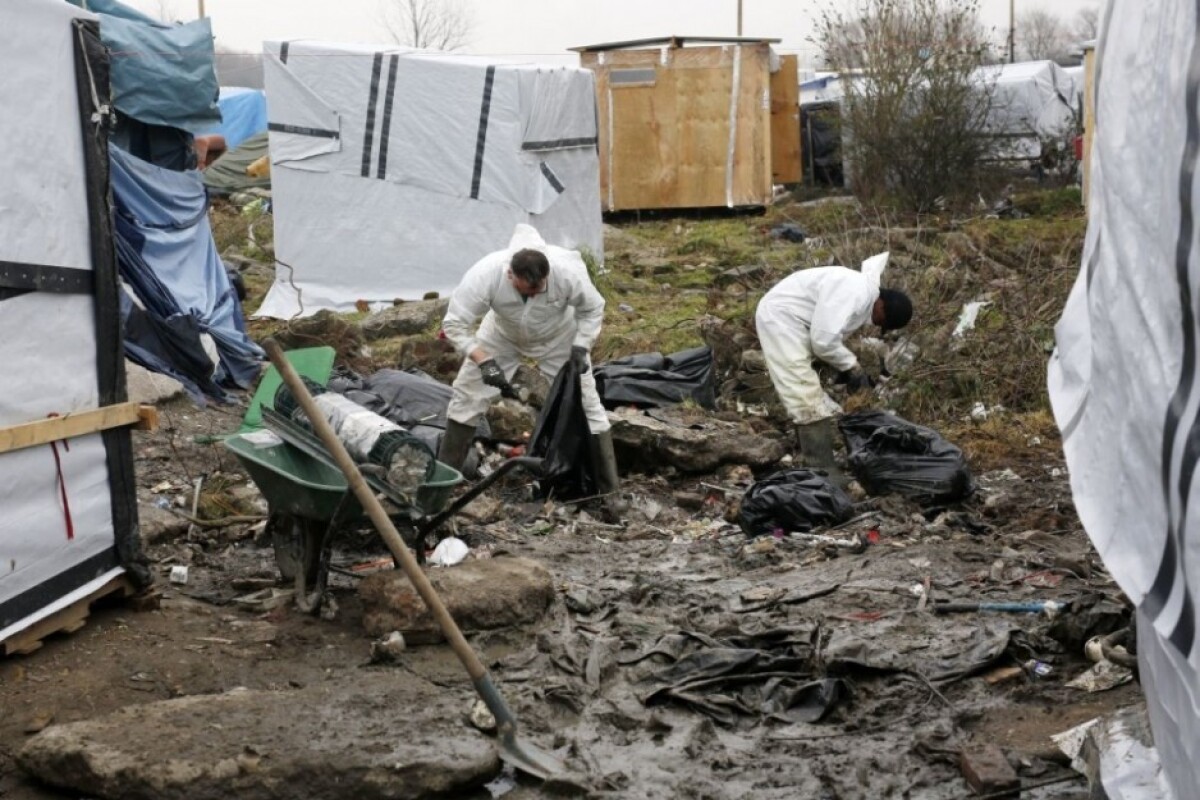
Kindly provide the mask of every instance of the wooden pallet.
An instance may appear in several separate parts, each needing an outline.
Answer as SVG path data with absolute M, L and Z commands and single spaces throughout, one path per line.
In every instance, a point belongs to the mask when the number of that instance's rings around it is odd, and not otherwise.
M 117 593 L 119 597 L 128 598 L 134 594 L 133 586 L 125 576 L 117 576 L 84 597 L 0 642 L 0 651 L 4 656 L 29 654 L 41 648 L 45 638 L 55 633 L 71 633 L 80 629 L 85 625 L 93 603 L 102 598 Z

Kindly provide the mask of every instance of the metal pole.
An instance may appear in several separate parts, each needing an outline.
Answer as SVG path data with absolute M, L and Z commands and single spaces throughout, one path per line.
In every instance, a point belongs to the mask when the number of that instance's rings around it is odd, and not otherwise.
M 1014 63 L 1015 59 L 1015 0 L 1010 0 L 1009 5 L 1010 16 L 1009 37 L 1008 47 L 1009 51 L 1009 63 Z
M 743 0 L 738 0 L 737 5 L 737 36 L 740 37 L 742 36 L 743 27 L 742 23 L 743 17 Z

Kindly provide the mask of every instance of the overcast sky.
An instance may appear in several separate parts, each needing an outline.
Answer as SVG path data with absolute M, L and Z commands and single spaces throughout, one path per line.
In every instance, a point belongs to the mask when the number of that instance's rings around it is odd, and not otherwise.
M 466 7 L 474 23 L 466 53 L 561 56 L 572 46 L 671 35 L 735 36 L 738 0 L 450 0 Z M 380 22 L 382 0 L 204 0 L 206 14 L 211 17 L 218 42 L 233 49 L 260 52 L 263 40 L 294 38 L 368 42 L 389 41 L 388 34 Z M 800 54 L 803 61 L 814 59 L 816 50 L 808 40 L 815 20 L 830 3 L 843 7 L 852 0 L 743 0 L 743 35 L 783 39 L 777 50 Z M 195 19 L 200 0 L 124 0 L 153 16 L 163 16 L 164 11 L 178 20 Z M 1070 21 L 1081 8 L 1099 7 L 1101 0 L 1014 0 L 1018 19 L 1023 11 L 1042 8 Z M 980 0 L 982 19 L 1000 41 L 1006 36 L 1010 0 Z

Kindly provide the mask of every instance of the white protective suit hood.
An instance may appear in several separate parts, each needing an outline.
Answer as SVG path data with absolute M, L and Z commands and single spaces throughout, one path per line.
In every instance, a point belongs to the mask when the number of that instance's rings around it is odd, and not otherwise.
M 879 298 L 881 277 L 891 254 L 885 251 L 862 262 L 860 271 L 838 266 L 814 268 L 799 270 L 778 283 L 763 297 L 758 306 L 757 317 L 779 326 L 807 330 L 812 355 L 839 371 L 854 369 L 858 364 L 857 358 L 843 343 L 844 337 L 870 321 L 875 301 Z

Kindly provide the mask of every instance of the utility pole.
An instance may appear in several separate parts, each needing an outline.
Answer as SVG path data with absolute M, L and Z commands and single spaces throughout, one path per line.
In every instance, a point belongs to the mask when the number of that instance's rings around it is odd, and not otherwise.
M 203 19 L 206 15 L 205 10 L 205 0 L 198 0 L 198 4 L 199 18 Z
M 743 17 L 743 0 L 738 0 L 737 5 L 737 36 L 740 37 L 742 36 L 743 27 L 742 23 Z
M 1014 63 L 1015 59 L 1015 0 L 1009 0 L 1010 19 L 1008 48 L 1009 52 L 1009 63 Z

